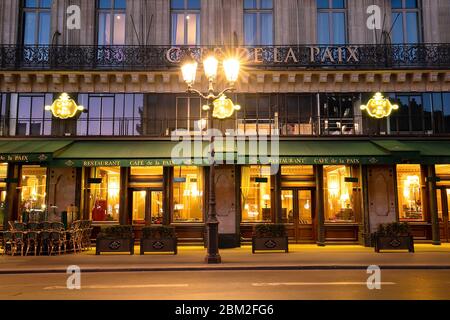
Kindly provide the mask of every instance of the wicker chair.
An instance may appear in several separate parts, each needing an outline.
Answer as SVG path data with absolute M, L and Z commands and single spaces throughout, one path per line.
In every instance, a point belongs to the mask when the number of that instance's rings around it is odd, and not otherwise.
M 45 251 L 42 249 L 46 248 L 46 252 L 49 253 L 50 251 L 50 236 L 51 232 L 47 230 L 44 230 L 40 232 L 40 238 L 39 242 L 40 244 L 39 255 L 43 255 L 41 254 Z
M 51 225 L 51 229 L 53 230 L 62 231 L 60 230 L 65 230 L 65 227 L 63 223 L 59 222 L 52 222 Z
M 45 221 L 43 223 L 42 221 L 39 225 L 39 228 L 42 230 L 51 230 L 51 222 Z
M 13 225 L 13 230 L 16 231 L 25 231 L 26 229 L 26 224 L 21 222 L 14 222 Z
M 14 255 L 15 247 L 13 237 L 13 233 L 10 231 L 7 231 L 3 232 L 2 246 L 3 248 L 3 255 L 8 252 L 8 246 L 9 248 L 9 253 L 10 251 L 11 255 Z
M 29 222 L 27 225 L 27 229 L 31 231 L 35 231 L 39 230 L 39 223 L 35 222 Z
M 33 250 L 35 257 L 37 254 L 37 249 L 39 244 L 38 237 L 39 239 L 39 235 L 38 232 L 34 231 L 28 231 L 26 234 L 25 238 L 26 246 L 27 247 L 25 255 L 27 256 L 30 248 L 32 247 L 34 248 L 34 252 Z
M 22 231 L 14 231 L 13 234 L 13 239 L 15 248 L 15 252 L 20 247 L 21 256 L 23 256 L 25 243 L 24 234 L 24 232 Z
M 54 248 L 57 246 L 59 255 L 61 255 L 61 249 L 64 244 L 63 235 L 62 237 L 62 232 L 58 231 L 51 231 L 50 236 L 50 253 L 48 254 L 52 255 Z

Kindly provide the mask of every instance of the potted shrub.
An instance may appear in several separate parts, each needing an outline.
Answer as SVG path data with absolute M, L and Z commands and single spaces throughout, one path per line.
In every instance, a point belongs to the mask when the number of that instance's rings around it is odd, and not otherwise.
M 101 232 L 97 235 L 96 244 L 96 254 L 98 255 L 102 252 L 129 252 L 130 254 L 134 254 L 134 236 L 132 226 L 126 225 L 122 226 L 114 226 L 102 228 Z
M 414 252 L 414 246 L 413 237 L 411 233 L 409 223 L 404 223 L 395 222 L 391 223 L 385 224 L 380 224 L 377 231 L 373 235 L 373 239 L 375 243 L 375 252 L 380 252 L 380 250 L 407 250 L 410 252 Z
M 284 250 L 287 254 L 288 250 L 288 237 L 285 228 L 284 224 L 260 224 L 255 226 L 254 233 L 252 239 L 252 253 L 258 250 Z
M 147 226 L 142 228 L 142 237 L 140 240 L 140 254 L 142 255 L 146 252 L 172 252 L 177 255 L 177 238 L 175 232 L 175 228 L 167 226 L 160 225 L 158 226 Z

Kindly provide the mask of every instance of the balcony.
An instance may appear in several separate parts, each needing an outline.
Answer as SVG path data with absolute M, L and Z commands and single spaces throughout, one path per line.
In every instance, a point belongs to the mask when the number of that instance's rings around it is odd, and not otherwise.
M 313 117 L 292 121 L 275 117 L 267 119 L 242 119 L 236 118 L 213 123 L 215 128 L 225 133 L 241 136 L 275 136 L 291 138 L 307 137 L 373 137 L 382 136 L 411 137 L 450 136 L 450 126 L 422 117 L 408 118 L 397 116 L 390 119 L 377 120 L 362 116 L 343 118 L 321 118 Z M 167 138 L 174 136 L 184 136 L 197 137 L 207 134 L 207 122 L 203 119 L 181 119 L 125 118 L 79 119 L 63 120 L 50 118 L 4 119 L 0 120 L 0 137 L 99 137 L 122 138 L 130 137 Z
M 328 46 L 305 45 L 299 46 L 241 47 L 233 48 L 243 59 L 246 67 L 257 69 L 293 69 L 297 68 L 308 69 L 336 68 L 345 69 L 406 69 L 413 68 L 444 69 L 450 67 L 450 43 L 442 44 L 386 45 L 362 45 Z M 35 46 L 1 45 L 0 50 L 0 70 L 19 71 L 27 70 L 32 71 L 51 70 L 68 71 L 72 70 L 137 71 L 148 71 L 175 68 L 185 56 L 192 56 L 201 61 L 203 56 L 209 52 L 213 52 L 219 55 L 232 49 L 231 48 L 203 46 L 199 47 L 139 46 Z

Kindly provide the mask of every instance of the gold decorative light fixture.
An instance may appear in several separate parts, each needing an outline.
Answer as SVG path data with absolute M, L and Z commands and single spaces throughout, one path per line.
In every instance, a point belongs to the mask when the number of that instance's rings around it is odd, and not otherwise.
M 66 93 L 62 93 L 59 98 L 55 100 L 51 106 L 45 106 L 45 110 L 51 111 L 54 117 L 62 119 L 66 119 L 74 117 L 78 111 L 83 111 L 84 107 L 80 105 L 77 105 L 75 101 Z
M 212 103 L 214 107 L 213 114 L 212 114 L 214 118 L 223 119 L 224 119 L 228 118 L 232 116 L 235 110 L 240 110 L 241 107 L 238 105 L 234 105 L 234 104 L 231 99 L 227 98 L 224 94 L 217 99 L 212 102 Z M 205 110 L 206 108 L 206 104 L 204 108 Z
M 361 110 L 367 110 L 368 114 L 372 117 L 380 119 L 387 117 L 391 114 L 393 110 L 398 110 L 398 105 L 393 104 L 378 91 L 369 102 L 365 105 L 361 105 Z

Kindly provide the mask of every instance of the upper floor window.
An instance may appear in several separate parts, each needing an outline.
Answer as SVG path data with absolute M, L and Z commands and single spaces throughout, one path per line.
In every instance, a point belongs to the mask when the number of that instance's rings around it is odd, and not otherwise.
M 171 0 L 171 41 L 173 45 L 200 45 L 200 11 L 201 7 L 200 0 Z
M 244 41 L 245 45 L 273 45 L 273 0 L 244 0 Z
M 346 0 L 317 0 L 317 43 L 326 45 L 331 44 L 335 44 L 339 45 L 346 44 L 347 40 L 347 29 L 346 6 Z
M 125 45 L 126 14 L 126 0 L 98 0 L 98 45 Z
M 417 43 L 421 42 L 421 20 L 419 0 L 391 0 L 392 14 L 392 31 L 391 35 L 392 43 L 396 44 L 411 43 Z
M 50 45 L 51 21 L 51 12 L 52 0 L 25 0 L 23 6 L 23 45 Z

